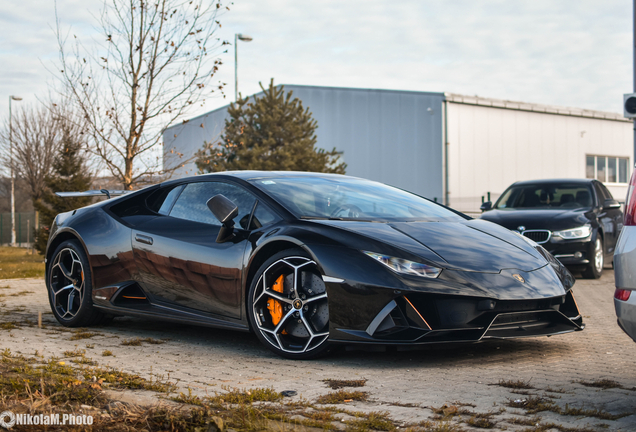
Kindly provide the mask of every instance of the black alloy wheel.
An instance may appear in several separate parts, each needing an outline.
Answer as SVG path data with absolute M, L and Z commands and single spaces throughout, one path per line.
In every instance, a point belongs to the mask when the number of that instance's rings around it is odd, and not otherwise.
M 293 359 L 313 359 L 329 352 L 329 311 L 325 284 L 315 262 L 301 249 L 292 249 L 275 254 L 260 267 L 253 280 L 248 295 L 248 314 L 252 328 L 261 342 L 278 355 Z
M 75 240 L 69 240 L 60 244 L 56 249 L 48 266 L 46 274 L 46 281 L 51 309 L 58 322 L 67 327 L 80 327 L 93 325 L 107 321 L 111 317 L 93 307 L 91 298 L 92 292 L 91 273 L 86 254 L 80 243 Z

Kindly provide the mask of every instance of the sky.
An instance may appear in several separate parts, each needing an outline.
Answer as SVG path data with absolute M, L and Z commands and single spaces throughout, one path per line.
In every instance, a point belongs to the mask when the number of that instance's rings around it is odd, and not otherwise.
M 235 0 L 219 19 L 218 37 L 233 42 L 226 53 L 218 52 L 223 64 L 218 73 L 218 79 L 227 83 L 227 97 L 208 98 L 204 105 L 189 114 L 194 116 L 225 105 L 234 99 L 234 33 L 243 33 L 254 37 L 252 42 L 238 42 L 239 91 L 245 96 L 259 91 L 259 81 L 266 86 L 273 77 L 276 84 L 290 84 L 444 92 L 600 110 L 622 113 L 622 95 L 633 90 L 632 2 L 628 0 L 444 0 L 395 0 Z M 24 97 L 21 105 L 43 100 L 56 81 L 58 50 L 55 38 L 55 4 L 53 0 L 4 0 L 0 7 L 0 119 L 8 116 L 8 95 Z M 87 41 L 96 34 L 94 26 L 103 0 L 57 0 L 57 13 L 63 29 Z

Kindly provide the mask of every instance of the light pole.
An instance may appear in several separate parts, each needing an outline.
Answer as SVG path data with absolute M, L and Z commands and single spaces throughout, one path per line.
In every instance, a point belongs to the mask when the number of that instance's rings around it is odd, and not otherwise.
M 11 246 L 15 246 L 16 244 L 15 216 L 15 187 L 13 155 L 12 132 L 12 119 L 11 100 L 20 101 L 23 99 L 20 97 L 10 95 L 9 98 L 10 130 L 9 132 L 10 150 L 10 165 L 11 187 Z
M 237 48 L 238 40 L 248 42 L 252 41 L 252 38 L 253 37 L 239 33 L 235 35 L 235 45 L 234 43 L 235 49 L 235 101 L 239 100 L 238 99 L 238 85 L 237 62 Z

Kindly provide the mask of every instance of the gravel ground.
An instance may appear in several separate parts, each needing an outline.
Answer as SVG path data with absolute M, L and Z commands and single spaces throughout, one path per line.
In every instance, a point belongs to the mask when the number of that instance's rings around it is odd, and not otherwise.
M 346 403 L 347 408 L 365 412 L 386 411 L 396 420 L 406 423 L 416 423 L 434 416 L 433 409 L 445 405 L 462 407 L 479 412 L 496 412 L 497 429 L 522 430 L 504 421 L 514 417 L 533 418 L 522 409 L 509 407 L 510 401 L 519 400 L 521 404 L 533 395 L 547 397 L 563 409 L 567 406 L 615 414 L 632 413 L 617 420 L 604 420 L 580 413 L 576 415 L 563 415 L 548 411 L 536 414 L 541 422 L 553 422 L 564 427 L 609 430 L 636 431 L 636 344 L 619 329 L 615 320 L 612 297 L 614 288 L 613 272 L 608 269 L 600 280 L 577 280 L 574 291 L 587 326 L 584 331 L 554 337 L 492 342 L 459 346 L 441 345 L 414 351 L 396 352 L 373 352 L 340 350 L 326 358 L 312 361 L 294 361 L 279 358 L 267 351 L 252 334 L 118 317 L 111 325 L 89 329 L 96 334 L 87 339 L 71 340 L 74 333 L 58 324 L 50 311 L 43 279 L 0 280 L 0 322 L 15 322 L 19 328 L 0 331 L 0 347 L 16 353 L 63 357 L 66 350 L 86 349 L 86 356 L 101 365 L 177 383 L 181 391 L 191 390 L 196 395 L 212 395 L 227 388 L 273 387 L 277 391 L 296 390 L 299 396 L 312 401 L 330 391 L 322 379 L 367 379 L 364 390 L 370 393 L 370 401 Z M 604 389 L 585 386 L 581 382 L 596 382 L 604 378 L 618 382 L 623 387 Z M 502 381 L 524 382 L 533 387 L 521 394 L 500 385 Z M 126 392 L 121 398 L 146 403 L 156 397 L 145 393 Z M 143 341 L 139 347 L 121 344 L 133 338 L 148 338 L 165 341 L 159 345 Z M 43 328 L 37 328 L 38 311 L 43 313 Z M 112 352 L 112 356 L 102 356 L 105 350 Z

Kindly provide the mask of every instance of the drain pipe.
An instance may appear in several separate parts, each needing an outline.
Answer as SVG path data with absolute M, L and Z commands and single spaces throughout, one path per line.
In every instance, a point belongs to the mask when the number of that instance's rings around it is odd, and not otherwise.
M 444 205 L 450 206 L 449 192 L 449 179 L 448 152 L 449 148 L 448 131 L 448 102 L 445 96 L 443 102 L 444 108 L 444 112 L 443 116 L 444 118 L 444 146 L 443 150 L 444 156 L 444 178 L 443 182 L 444 196 Z

